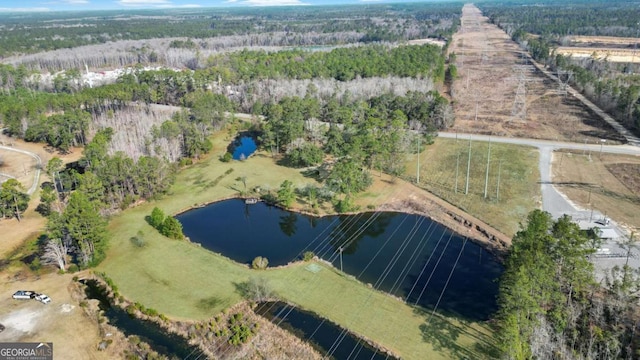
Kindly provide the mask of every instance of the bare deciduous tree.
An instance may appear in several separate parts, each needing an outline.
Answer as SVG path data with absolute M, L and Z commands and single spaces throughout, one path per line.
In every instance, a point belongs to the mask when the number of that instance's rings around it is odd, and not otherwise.
M 45 246 L 44 252 L 42 256 L 42 262 L 45 264 L 49 264 L 58 266 L 60 270 L 64 270 L 66 265 L 66 257 L 68 249 L 64 242 L 58 239 L 50 239 Z

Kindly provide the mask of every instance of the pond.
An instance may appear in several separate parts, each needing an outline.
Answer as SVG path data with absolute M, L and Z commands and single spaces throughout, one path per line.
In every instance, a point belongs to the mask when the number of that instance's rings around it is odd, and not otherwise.
M 455 234 L 439 224 L 422 216 L 389 212 L 367 213 L 348 216 L 330 216 L 319 218 L 297 214 L 263 204 L 247 205 L 241 200 L 235 199 L 220 202 L 186 212 L 177 216 L 187 236 L 204 247 L 241 263 L 250 264 L 255 257 L 262 256 L 269 260 L 269 266 L 283 265 L 300 258 L 302 252 L 311 251 L 345 272 L 384 291 L 407 299 L 408 304 L 417 304 L 429 310 L 437 306 L 437 310 L 468 320 L 477 321 L 487 320 L 496 310 L 497 280 L 504 269 L 497 259 L 480 246 Z
M 257 148 L 257 145 L 254 138 L 250 136 L 241 136 L 237 139 L 236 139 L 232 145 L 233 150 L 232 153 L 232 158 L 235 160 L 243 160 L 247 158 L 255 152 Z
M 393 360 L 394 358 L 378 351 L 365 342 L 344 331 L 336 325 L 319 317 L 312 313 L 292 307 L 282 302 L 267 302 L 259 304 L 255 312 L 306 341 L 328 359 L 381 360 Z
M 124 310 L 117 306 L 112 306 L 107 296 L 106 290 L 95 280 L 81 280 L 86 287 L 85 292 L 88 298 L 99 300 L 99 306 L 107 318 L 110 325 L 115 326 L 127 336 L 135 335 L 148 344 L 152 349 L 160 354 L 170 358 L 179 358 L 183 359 L 195 354 L 199 354 L 199 349 L 188 344 L 187 340 L 175 334 L 168 333 L 154 322 L 144 320 L 132 317 Z

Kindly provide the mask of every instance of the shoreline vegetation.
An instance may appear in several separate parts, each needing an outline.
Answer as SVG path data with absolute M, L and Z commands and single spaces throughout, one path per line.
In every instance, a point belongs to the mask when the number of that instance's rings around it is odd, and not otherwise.
M 225 201 L 237 199 L 242 200 L 258 198 L 258 201 L 285 211 L 307 216 L 322 218 L 331 216 L 352 215 L 379 212 L 392 212 L 422 216 L 444 227 L 449 231 L 466 238 L 480 245 L 500 260 L 506 253 L 510 240 L 506 235 L 488 225 L 480 220 L 448 203 L 443 200 L 434 202 L 436 206 L 443 206 L 441 210 L 445 218 L 435 215 L 421 208 L 417 202 L 411 203 L 404 203 L 405 208 L 400 208 L 395 204 L 381 204 L 377 209 L 366 208 L 361 210 L 339 213 L 322 211 L 316 212 L 298 207 L 287 208 L 276 203 L 270 202 L 259 197 L 243 195 L 233 195 L 206 202 L 196 204 L 181 209 L 169 216 L 175 217 L 190 211 Z M 452 209 L 444 208 L 443 204 L 449 205 Z M 189 238 L 185 237 L 187 241 L 200 245 L 196 242 L 192 242 Z M 447 221 L 447 215 L 451 221 Z M 396 179 L 400 182 L 405 180 Z
M 263 277 L 282 300 L 314 313 L 385 349 L 406 359 L 423 359 L 425 354 L 434 359 L 446 359 L 462 351 L 473 358 L 491 358 L 484 349 L 495 347 L 488 325 L 436 314 L 438 324 L 427 321 L 429 314 L 394 299 L 386 293 L 375 291 L 365 284 L 337 273 L 334 269 L 319 263 L 323 270 L 314 275 L 298 263 L 266 271 L 257 271 L 189 242 L 172 240 L 159 235 L 144 219 L 155 206 L 172 215 L 226 199 L 237 198 L 241 185 L 233 178 L 246 176 L 247 188 L 274 189 L 283 179 L 289 179 L 299 187 L 316 181 L 301 175 L 299 170 L 277 166 L 271 157 L 257 155 L 245 161 L 222 163 L 215 156 L 227 150 L 224 132 L 212 136 L 213 148 L 210 154 L 179 173 L 178 178 L 168 194 L 159 200 L 142 203 L 114 216 L 108 226 L 111 240 L 106 259 L 96 270 L 107 274 L 118 286 L 124 297 L 135 299 L 175 320 L 204 320 L 244 300 L 236 287 L 253 276 Z M 405 209 L 426 211 L 424 207 L 405 208 L 407 203 L 418 202 L 427 197 L 426 192 L 404 181 L 383 175 L 374 179 L 384 187 L 378 188 L 374 183 L 375 201 L 386 205 L 379 211 L 401 211 L 404 203 Z M 437 336 L 426 336 L 440 332 L 454 332 L 463 327 L 464 332 L 445 344 L 440 344 Z M 145 247 L 136 247 L 128 240 L 140 232 L 144 236 Z M 358 200 L 362 209 L 366 209 L 371 195 L 366 191 Z M 233 167 L 233 176 L 220 176 Z M 304 204 L 297 204 L 295 211 L 304 210 Z M 363 319 L 378 319 L 373 324 Z
M 134 334 L 128 336 L 117 325 L 111 324 L 97 304 L 98 300 L 89 298 L 86 294 L 80 281 L 94 280 L 105 290 L 107 300 L 111 306 L 115 306 L 126 312 L 132 317 L 142 320 L 152 322 L 168 334 L 179 336 L 209 358 L 214 358 L 219 354 L 211 351 L 211 340 L 220 336 L 212 331 L 220 325 L 225 323 L 236 314 L 241 314 L 245 318 L 254 323 L 256 331 L 249 340 L 255 337 L 268 338 L 276 338 L 280 341 L 251 341 L 252 347 L 242 345 L 238 346 L 230 346 L 222 352 L 226 355 L 247 356 L 254 358 L 259 355 L 271 354 L 273 356 L 293 355 L 301 359 L 322 359 L 322 355 L 309 344 L 288 331 L 281 328 L 254 312 L 255 306 L 248 301 L 241 302 L 223 312 L 202 321 L 187 321 L 171 319 L 162 314 L 154 314 L 155 310 L 141 308 L 140 304 L 119 294 L 103 277 L 91 273 L 78 281 L 74 281 L 71 287 L 73 293 L 82 306 L 86 315 L 97 322 L 104 339 L 99 346 L 109 347 L 115 340 L 119 342 L 115 346 L 118 350 L 133 353 L 138 353 L 146 351 L 148 356 L 156 352 L 147 345 L 142 345 L 145 341 Z M 229 341 L 225 337 L 217 340 L 222 342 Z

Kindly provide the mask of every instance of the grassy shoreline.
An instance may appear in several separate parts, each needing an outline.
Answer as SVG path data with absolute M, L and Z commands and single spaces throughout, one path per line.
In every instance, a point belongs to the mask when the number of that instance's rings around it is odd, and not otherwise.
M 258 271 L 185 241 L 170 240 L 162 236 L 144 220 L 155 205 L 170 215 L 222 199 L 236 197 L 242 184 L 237 179 L 245 175 L 248 189 L 258 186 L 264 189 L 274 189 L 285 179 L 289 179 L 298 187 L 316 181 L 305 177 L 297 170 L 276 166 L 272 158 L 259 154 L 244 162 L 222 163 L 215 157 L 227 147 L 222 135 L 214 139 L 213 154 L 180 173 L 169 195 L 151 203 L 145 203 L 114 216 L 109 225 L 110 245 L 106 260 L 95 270 L 104 272 L 115 281 L 124 296 L 141 303 L 175 319 L 198 320 L 206 319 L 243 300 L 238 290 L 239 285 L 255 276 L 264 277 L 283 300 L 315 313 L 406 359 L 446 359 L 454 357 L 490 358 L 485 349 L 494 347 L 491 331 L 485 324 L 464 322 L 437 314 L 431 317 L 385 293 L 378 291 L 319 262 L 322 270 L 315 274 L 305 269 L 305 263 L 295 263 L 285 267 Z M 144 235 L 145 246 L 139 249 L 128 240 L 140 232 Z M 232 167 L 234 172 L 222 177 Z

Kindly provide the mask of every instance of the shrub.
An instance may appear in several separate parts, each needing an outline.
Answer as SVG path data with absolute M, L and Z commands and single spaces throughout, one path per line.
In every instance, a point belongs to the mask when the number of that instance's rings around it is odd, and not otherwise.
M 130 238 L 131 243 L 135 246 L 139 248 L 141 248 L 145 246 L 146 244 L 146 242 L 143 236 L 143 233 L 139 231 L 137 235 Z
M 310 166 L 317 165 L 322 162 L 324 155 L 323 150 L 311 143 L 308 143 L 300 147 L 293 149 L 288 152 L 286 160 L 290 166 L 297 167 L 305 167 Z
M 334 208 L 336 212 L 343 213 L 355 211 L 359 208 L 357 207 L 349 197 L 345 197 L 345 198 L 340 200 L 334 201 Z
M 189 166 L 193 164 L 193 160 L 190 158 L 181 158 L 179 162 L 179 166 L 182 167 Z
M 242 296 L 251 301 L 260 302 L 272 300 L 277 297 L 276 296 L 275 292 L 274 292 L 266 279 L 261 277 L 251 277 L 248 281 L 242 284 L 243 291 Z
M 265 257 L 257 256 L 252 262 L 252 268 L 263 270 L 261 269 L 266 269 L 268 265 L 268 259 Z
M 30 262 L 29 267 L 32 271 L 36 272 L 40 270 L 42 265 L 41 264 L 39 257 L 35 257 L 31 263 Z
M 128 315 L 133 317 L 136 311 L 137 310 L 135 305 L 128 305 L 125 309 Z
M 157 229 L 160 229 L 166 217 L 163 211 L 157 207 L 154 207 L 149 218 L 149 224 L 153 227 Z
M 158 311 L 152 308 L 147 308 L 142 312 L 145 314 L 151 317 L 154 317 L 159 315 Z
M 225 162 L 230 162 L 233 158 L 232 154 L 228 152 L 225 153 L 225 154 L 220 157 L 220 161 Z
M 312 251 L 305 251 L 303 255 L 303 260 L 305 261 L 309 261 L 313 259 L 315 255 Z
M 79 268 L 77 264 L 71 264 L 70 266 L 69 264 L 68 271 L 70 273 L 74 273 L 79 271 Z M 74 276 L 74 279 L 77 280 L 77 276 Z
M 160 233 L 167 237 L 174 239 L 183 239 L 184 236 L 181 223 L 176 219 L 170 216 L 167 216 L 162 224 L 160 229 Z

